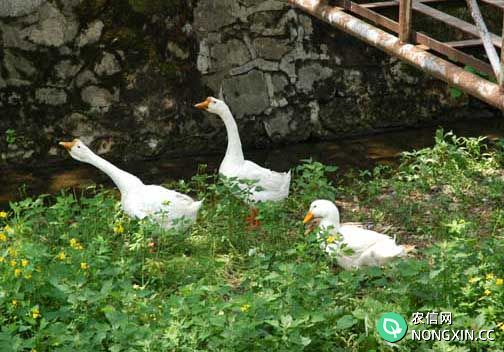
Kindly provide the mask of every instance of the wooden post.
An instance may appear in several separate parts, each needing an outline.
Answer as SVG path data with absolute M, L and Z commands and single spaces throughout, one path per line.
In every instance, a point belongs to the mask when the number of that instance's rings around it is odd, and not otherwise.
M 410 41 L 411 34 L 412 6 L 412 0 L 400 0 L 399 7 L 399 38 L 402 43 L 406 43 Z
M 340 3 L 342 8 L 346 10 L 350 10 L 351 4 L 351 0 L 341 0 Z

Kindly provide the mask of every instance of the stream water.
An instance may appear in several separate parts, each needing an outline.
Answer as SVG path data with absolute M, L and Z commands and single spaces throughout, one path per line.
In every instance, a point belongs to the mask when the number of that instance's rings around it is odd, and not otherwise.
M 394 163 L 401 153 L 433 145 L 436 127 L 423 127 L 327 142 L 295 144 L 272 150 L 245 150 L 246 157 L 274 170 L 284 171 L 300 163 L 300 160 L 311 158 L 324 163 L 338 166 L 340 171 L 352 168 L 368 168 L 378 163 Z M 17 200 L 23 197 L 41 194 L 53 194 L 64 188 L 81 187 L 94 184 L 102 184 L 107 187 L 113 186 L 110 179 L 92 166 L 71 160 L 59 163 L 52 163 L 42 167 L 21 167 L 0 169 L 1 178 L 0 197 L 0 208 L 6 208 L 9 201 Z M 116 164 L 120 167 L 140 177 L 145 183 L 160 184 L 170 180 L 187 179 L 196 173 L 199 164 L 208 164 L 208 170 L 216 170 L 225 152 L 221 154 L 201 155 L 187 157 L 151 160 L 140 162 L 136 161 L 129 164 Z M 504 118 L 464 121 L 444 125 L 445 131 L 452 130 L 457 136 L 486 136 L 492 140 L 504 138 Z

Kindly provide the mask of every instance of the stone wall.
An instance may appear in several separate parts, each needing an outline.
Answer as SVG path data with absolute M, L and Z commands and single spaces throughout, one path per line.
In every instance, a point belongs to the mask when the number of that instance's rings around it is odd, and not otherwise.
M 289 7 L 286 0 L 126 0 L 122 1 L 104 0 L 3 0 L 0 4 L 0 134 L 0 164 L 33 162 L 67 157 L 56 145 L 59 139 L 78 136 L 100 153 L 116 158 L 141 159 L 167 154 L 205 152 L 222 149 L 226 142 L 224 127 L 217 119 L 193 110 L 192 105 L 211 94 L 217 95 L 220 90 L 237 118 L 245 146 L 262 148 L 277 144 L 319 139 L 328 139 L 447 119 L 490 116 L 498 112 L 466 96 L 453 98 L 446 85 L 368 46 Z

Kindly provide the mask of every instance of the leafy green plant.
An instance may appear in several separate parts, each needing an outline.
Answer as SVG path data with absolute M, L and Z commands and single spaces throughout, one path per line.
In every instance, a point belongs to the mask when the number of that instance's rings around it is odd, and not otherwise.
M 438 130 L 434 147 L 405 154 L 399 167 L 379 167 L 367 172 L 355 172 L 341 178 L 336 187 L 328 177 L 337 169 L 314 162 L 306 162 L 295 170 L 290 198 L 283 202 L 258 204 L 260 227 L 250 228 L 246 221 L 250 208 L 237 193 L 246 196 L 247 192 L 203 169 L 190 180 L 173 184 L 179 189 L 205 199 L 197 223 L 186 232 L 166 231 L 147 220 L 132 220 L 123 215 L 114 192 L 93 188 L 82 190 L 78 196 L 69 193 L 25 199 L 11 204 L 8 211 L 0 212 L 0 351 L 265 351 L 425 351 L 448 350 L 503 351 L 504 317 L 504 272 L 502 267 L 504 226 L 502 166 L 502 149 L 488 149 L 484 139 L 464 139 Z M 345 204 L 341 209 L 346 220 L 372 220 L 376 229 L 395 235 L 399 243 L 414 243 L 417 247 L 417 255 L 380 267 L 343 272 L 321 250 L 315 235 L 306 235 L 301 219 L 313 198 L 336 198 Z M 407 338 L 391 347 L 378 336 L 374 323 L 385 311 L 395 311 L 408 319 L 414 312 L 449 311 L 453 313 L 453 329 L 495 329 L 495 341 L 455 342 L 415 342 Z
M 17 139 L 16 135 L 16 131 L 13 129 L 7 129 L 5 132 L 5 139 L 7 143 L 8 144 L 10 145 L 16 143 L 16 139 Z

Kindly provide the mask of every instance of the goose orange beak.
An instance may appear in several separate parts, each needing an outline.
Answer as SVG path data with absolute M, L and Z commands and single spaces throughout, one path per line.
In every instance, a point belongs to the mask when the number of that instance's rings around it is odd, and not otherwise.
M 208 98 L 206 100 L 202 102 L 195 105 L 196 108 L 202 110 L 207 110 L 212 99 Z
M 65 142 L 61 141 L 63 142 L 59 142 L 59 145 L 63 147 L 68 151 L 70 151 L 72 149 L 76 142 L 75 141 L 69 142 Z
M 314 214 L 310 211 L 309 211 L 304 218 L 303 223 L 305 224 L 309 222 L 314 219 Z

